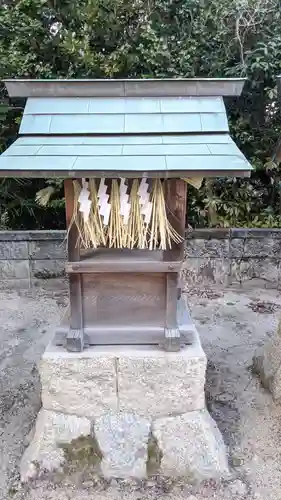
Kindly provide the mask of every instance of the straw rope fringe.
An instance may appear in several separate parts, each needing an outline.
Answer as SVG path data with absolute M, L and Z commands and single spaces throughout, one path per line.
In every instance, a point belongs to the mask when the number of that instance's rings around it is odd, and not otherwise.
M 169 221 L 167 215 L 162 179 L 153 179 L 151 187 L 150 200 L 152 207 L 150 221 L 142 215 L 142 208 L 140 200 L 139 189 L 140 183 L 138 179 L 134 179 L 128 187 L 130 210 L 127 220 L 121 215 L 120 206 L 120 184 L 117 179 L 107 180 L 107 194 L 109 194 L 110 213 L 108 226 L 104 226 L 103 216 L 100 214 L 98 196 L 98 182 L 94 179 L 89 179 L 88 187 L 91 206 L 88 219 L 85 219 L 80 211 L 79 196 L 82 188 L 79 182 L 75 180 L 73 182 L 74 200 L 74 209 L 68 232 L 74 223 L 78 231 L 78 242 L 82 248 L 97 248 L 103 246 L 111 248 L 133 248 L 154 250 L 157 249 L 165 250 L 171 247 L 173 242 L 178 243 L 182 242 L 183 238 L 178 234 Z

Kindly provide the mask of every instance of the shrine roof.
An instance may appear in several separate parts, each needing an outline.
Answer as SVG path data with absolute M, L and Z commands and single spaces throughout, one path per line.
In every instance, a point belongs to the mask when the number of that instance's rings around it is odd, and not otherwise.
M 5 82 L 11 97 L 28 97 L 19 131 L 19 137 L 0 157 L 0 176 L 55 176 L 72 177 L 125 175 L 129 177 L 144 176 L 152 177 L 205 176 L 248 176 L 251 166 L 230 137 L 223 95 L 240 95 L 244 83 L 244 79 L 164 79 L 160 80 L 9 80 Z

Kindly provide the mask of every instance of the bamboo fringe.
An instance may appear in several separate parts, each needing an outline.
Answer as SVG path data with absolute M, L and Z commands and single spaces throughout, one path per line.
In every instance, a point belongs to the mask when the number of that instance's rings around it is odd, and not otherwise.
M 144 221 L 142 215 L 141 216 L 140 198 L 138 194 L 139 185 L 139 181 L 137 179 L 133 179 L 132 186 L 130 196 L 130 204 L 131 206 L 130 210 L 129 221 L 127 230 L 126 247 L 131 249 L 136 247 L 142 249 L 146 248 L 145 233 Z
M 138 193 L 139 187 L 139 179 L 132 180 L 129 199 L 130 205 L 130 214 L 126 225 L 124 219 L 120 213 L 120 192 L 119 181 L 116 179 L 112 179 L 107 191 L 110 191 L 109 204 L 110 202 L 110 213 L 108 226 L 106 227 L 103 222 L 103 218 L 99 213 L 98 187 L 95 179 L 90 179 L 88 184 L 89 194 L 89 198 L 92 202 L 89 217 L 87 221 L 84 220 L 83 216 L 79 210 L 79 196 L 82 188 L 79 182 L 75 180 L 73 182 L 74 200 L 74 206 L 73 215 L 68 230 L 75 224 L 78 231 L 78 239 L 77 244 L 86 249 L 104 246 L 111 248 L 133 248 L 154 250 L 158 249 L 165 250 L 172 247 L 172 243 L 181 243 L 183 239 L 172 226 L 167 216 L 163 184 L 160 179 L 153 180 L 150 198 L 152 205 L 151 219 L 149 224 L 145 223 L 145 219 L 141 213 L 140 197 Z
M 118 181 L 115 179 L 112 180 L 111 189 L 110 202 L 111 208 L 109 225 L 108 230 L 108 245 L 110 249 L 112 247 L 117 248 L 123 248 L 125 228 L 122 217 L 120 213 L 120 194 Z

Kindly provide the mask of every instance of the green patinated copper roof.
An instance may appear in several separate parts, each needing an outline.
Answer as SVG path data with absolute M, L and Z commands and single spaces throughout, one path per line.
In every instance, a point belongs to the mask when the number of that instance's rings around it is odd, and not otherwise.
M 173 177 L 178 176 L 247 175 L 251 167 L 230 137 L 227 118 L 223 98 L 217 95 L 205 96 L 186 95 L 164 96 L 154 88 L 152 95 L 123 97 L 118 95 L 101 96 L 100 83 L 96 95 L 89 97 L 82 95 L 75 97 L 46 97 L 46 82 L 43 82 L 42 96 L 28 97 L 19 132 L 20 136 L 0 157 L 0 175 L 44 176 L 57 175 L 68 176 L 105 175 L 109 176 L 125 174 L 129 176 L 143 175 Z

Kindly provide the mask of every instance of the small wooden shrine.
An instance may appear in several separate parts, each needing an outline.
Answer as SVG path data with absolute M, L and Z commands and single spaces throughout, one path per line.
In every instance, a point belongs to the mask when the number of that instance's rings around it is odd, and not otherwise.
M 167 350 L 179 350 L 181 345 L 189 342 L 187 313 L 180 289 L 180 273 L 183 260 L 186 217 L 187 183 L 199 185 L 203 177 L 248 176 L 251 167 L 230 137 L 223 96 L 239 96 L 245 83 L 243 79 L 166 79 L 160 80 L 9 80 L 5 82 L 10 97 L 26 97 L 27 101 L 19 131 L 19 138 L 0 156 L 0 175 L 18 177 L 64 177 L 65 189 L 68 258 L 65 270 L 69 274 L 70 300 L 69 313 L 58 328 L 54 342 L 72 351 L 81 351 L 86 345 L 143 344 L 161 345 Z

